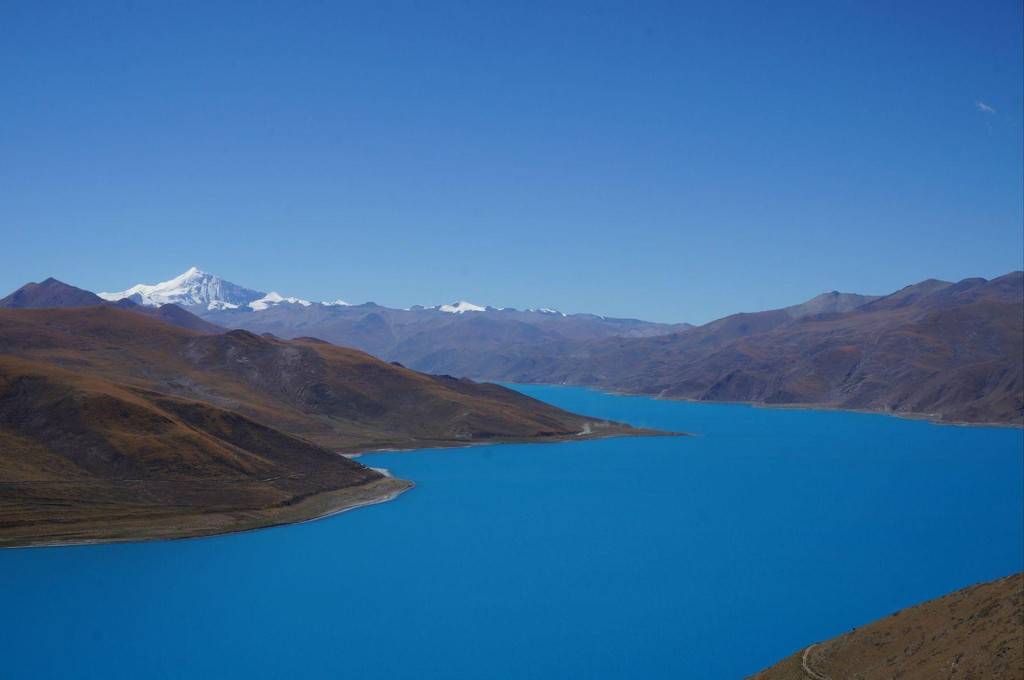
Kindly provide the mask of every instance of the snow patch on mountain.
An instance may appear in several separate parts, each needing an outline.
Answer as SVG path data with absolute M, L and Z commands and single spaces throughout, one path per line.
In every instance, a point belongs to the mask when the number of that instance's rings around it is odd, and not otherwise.
M 562 317 L 566 317 L 566 314 L 557 310 L 552 309 L 548 308 L 530 308 L 525 311 L 536 313 L 551 315 L 558 315 Z
M 266 309 L 271 306 L 284 303 L 293 304 L 298 304 L 307 307 L 312 306 L 312 302 L 295 297 L 284 297 L 274 291 L 259 299 L 252 301 L 248 305 L 253 311 L 260 311 Z

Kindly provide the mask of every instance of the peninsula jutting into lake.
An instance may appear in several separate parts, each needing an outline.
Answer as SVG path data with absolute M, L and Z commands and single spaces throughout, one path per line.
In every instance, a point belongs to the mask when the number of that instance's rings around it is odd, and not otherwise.
M 339 454 L 386 448 L 457 446 L 480 442 L 557 441 L 656 433 L 609 421 L 569 413 L 504 388 L 446 376 L 428 376 L 314 339 L 284 340 L 243 331 L 196 330 L 116 306 L 0 309 L 0 466 L 3 482 L 0 546 L 193 537 L 306 520 L 392 498 L 411 483 L 387 477 Z M 191 321 L 186 311 L 161 309 L 176 322 Z

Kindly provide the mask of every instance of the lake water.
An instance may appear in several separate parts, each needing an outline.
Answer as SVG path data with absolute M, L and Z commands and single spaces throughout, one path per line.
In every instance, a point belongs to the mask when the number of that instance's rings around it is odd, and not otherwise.
M 581 389 L 531 386 L 520 390 L 575 411 L 658 428 L 701 433 L 701 438 L 627 438 L 545 445 L 509 445 L 367 455 L 362 461 L 419 484 L 399 499 L 313 523 L 201 540 L 0 551 L 0 678 L 495 678 L 741 678 L 807 645 L 928 598 L 1024 569 L 1024 434 L 1021 430 L 947 427 L 883 416 L 680 403 L 601 394 Z

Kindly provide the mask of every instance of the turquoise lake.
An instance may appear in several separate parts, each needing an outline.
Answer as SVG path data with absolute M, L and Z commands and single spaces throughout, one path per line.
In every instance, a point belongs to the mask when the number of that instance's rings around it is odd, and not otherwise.
M 11 678 L 584 678 L 742 678 L 817 640 L 825 639 L 914 603 L 1024 569 L 1024 431 L 1010 429 L 947 427 L 877 415 L 769 409 L 620 397 L 575 388 L 530 386 L 517 389 L 568 409 L 642 426 L 698 433 L 700 437 L 623 438 L 547 445 L 509 445 L 368 455 L 361 460 L 418 484 L 396 500 L 311 523 L 200 540 L 0 551 L 0 678 Z

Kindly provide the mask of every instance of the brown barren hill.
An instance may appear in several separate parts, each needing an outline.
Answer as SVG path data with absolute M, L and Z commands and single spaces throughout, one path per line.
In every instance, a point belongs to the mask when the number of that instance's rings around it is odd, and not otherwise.
M 1024 676 L 1024 575 L 1016 574 L 998 580 L 970 587 L 909 608 L 830 640 L 816 644 L 753 676 L 749 680 L 957 680 L 1018 680 Z
M 364 451 L 371 448 L 443 446 L 480 442 L 556 440 L 627 434 L 650 434 L 625 425 L 573 414 L 499 386 L 428 375 L 383 362 L 367 354 L 312 339 L 282 340 L 242 331 L 205 334 L 171 326 L 110 306 L 69 309 L 0 309 L 0 353 L 15 356 L 122 383 L 203 402 L 234 411 L 338 451 Z
M 407 482 L 388 478 L 356 462 L 228 410 L 12 357 L 0 355 L 0 547 L 93 541 L 201 536 L 308 519 L 361 504 L 386 499 L 411 485 Z

